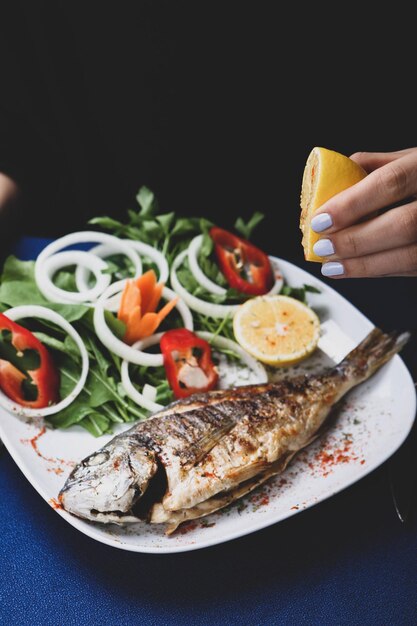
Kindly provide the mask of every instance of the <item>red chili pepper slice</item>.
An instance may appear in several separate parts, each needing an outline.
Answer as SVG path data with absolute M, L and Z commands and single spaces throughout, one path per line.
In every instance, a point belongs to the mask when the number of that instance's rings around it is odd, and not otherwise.
M 214 244 L 214 248 L 220 269 L 231 287 L 243 293 L 250 295 L 262 295 L 270 291 L 274 282 L 273 270 L 268 255 L 248 241 L 226 230 L 216 227 L 212 227 L 209 232 Z
M 10 399 L 23 406 L 31 408 L 43 408 L 59 401 L 59 373 L 48 350 L 36 337 L 32 332 L 11 320 L 5 315 L 0 312 L 0 388 Z
M 212 361 L 210 344 L 206 341 L 187 329 L 182 328 L 166 331 L 162 337 L 160 343 L 167 378 L 176 398 L 183 398 L 195 393 L 209 391 L 217 386 L 218 374 Z

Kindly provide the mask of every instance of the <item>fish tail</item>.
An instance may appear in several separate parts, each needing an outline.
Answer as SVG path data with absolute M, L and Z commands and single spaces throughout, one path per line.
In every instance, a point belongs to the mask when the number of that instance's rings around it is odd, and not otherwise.
M 368 378 L 384 364 L 390 360 L 392 356 L 399 352 L 409 340 L 411 336 L 410 332 L 393 331 L 386 334 L 378 328 L 375 328 L 366 336 L 364 340 L 343 359 L 337 367 L 338 372 L 346 376 L 360 381 Z

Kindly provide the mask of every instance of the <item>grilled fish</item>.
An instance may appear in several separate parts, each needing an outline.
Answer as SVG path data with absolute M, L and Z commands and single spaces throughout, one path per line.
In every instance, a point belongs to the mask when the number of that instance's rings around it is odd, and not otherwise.
M 152 523 L 166 524 L 166 531 L 169 535 L 184 521 L 199 518 L 220 509 L 251 491 L 271 477 L 283 471 L 296 453 L 307 446 L 320 434 L 337 402 L 351 389 L 366 380 L 404 346 L 410 333 L 385 333 L 375 329 L 336 366 L 319 375 L 304 375 L 288 378 L 275 383 L 243 386 L 227 390 L 216 390 L 191 396 L 174 402 L 145 421 L 116 436 L 102 448 L 86 458 L 74 468 L 59 494 L 59 500 L 64 509 L 78 517 L 102 523 L 127 524 L 145 519 Z

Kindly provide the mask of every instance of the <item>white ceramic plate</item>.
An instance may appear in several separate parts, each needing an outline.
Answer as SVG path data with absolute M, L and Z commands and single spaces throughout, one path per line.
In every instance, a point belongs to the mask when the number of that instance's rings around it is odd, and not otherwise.
M 44 433 L 42 422 L 28 423 L 0 409 L 0 437 L 21 470 L 36 490 L 70 524 L 93 539 L 120 549 L 149 553 L 172 553 L 198 549 L 237 538 L 281 521 L 328 498 L 364 477 L 391 456 L 405 440 L 413 424 L 416 408 L 416 394 L 412 379 L 402 359 L 397 355 L 370 379 L 352 391 L 346 396 L 333 427 L 322 437 L 297 457 L 282 475 L 271 480 L 263 487 L 235 503 L 232 507 L 185 525 L 171 537 L 165 536 L 163 525 L 136 524 L 127 528 L 95 524 L 81 520 L 58 508 L 56 498 L 74 464 L 106 443 L 112 436 L 96 439 L 79 427 L 64 431 L 47 429 Z M 286 282 L 292 286 L 313 285 L 320 289 L 321 294 L 311 294 L 309 301 L 319 314 L 322 324 L 323 334 L 317 352 L 293 373 L 317 370 L 342 359 L 374 326 L 365 316 L 333 289 L 303 270 L 284 260 L 276 259 L 280 264 Z

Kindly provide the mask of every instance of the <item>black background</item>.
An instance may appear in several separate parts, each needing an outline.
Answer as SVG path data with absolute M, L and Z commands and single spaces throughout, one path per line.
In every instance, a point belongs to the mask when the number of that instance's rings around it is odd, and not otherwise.
M 278 10 L 274 3 L 200 2 L 17 2 L 3 5 L 0 32 L 3 88 L 0 106 L 0 167 L 17 177 L 25 193 L 24 213 L 19 215 L 18 234 L 53 236 L 84 227 L 92 215 L 113 215 L 123 219 L 143 183 L 155 192 L 163 212 L 205 216 L 230 229 L 238 216 L 249 218 L 255 210 L 266 214 L 254 233 L 253 240 L 269 253 L 289 260 L 320 276 L 320 265 L 304 262 L 299 227 L 299 201 L 303 167 L 313 146 L 324 146 L 348 155 L 358 150 L 389 151 L 417 145 L 415 104 L 411 94 L 414 51 L 407 30 L 410 19 L 405 13 L 358 15 L 353 10 L 337 13 L 295 5 Z M 328 280 L 377 324 L 387 328 L 414 327 L 417 299 L 415 278 Z

